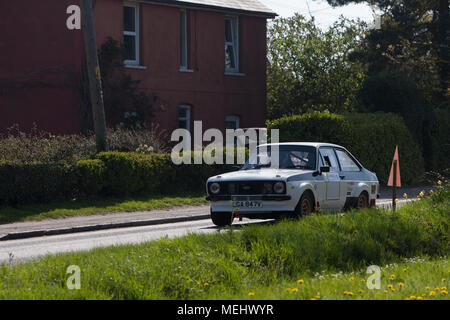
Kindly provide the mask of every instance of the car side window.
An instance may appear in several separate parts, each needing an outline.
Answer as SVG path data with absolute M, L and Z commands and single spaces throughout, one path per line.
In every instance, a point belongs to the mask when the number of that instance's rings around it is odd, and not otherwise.
M 325 166 L 329 166 L 330 168 L 330 172 L 339 172 L 340 168 L 334 152 L 333 149 L 329 148 L 321 148 L 320 151 L 322 158 L 325 164 Z
M 342 169 L 342 171 L 349 172 L 351 172 L 360 171 L 360 170 L 359 166 L 355 163 L 349 154 L 344 150 L 340 149 L 336 149 L 336 153 Z

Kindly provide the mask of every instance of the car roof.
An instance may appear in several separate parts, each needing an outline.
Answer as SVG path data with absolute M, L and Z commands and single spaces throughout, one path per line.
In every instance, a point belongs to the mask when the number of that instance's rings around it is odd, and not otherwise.
M 282 145 L 289 145 L 306 146 L 310 146 L 318 148 L 319 147 L 337 147 L 345 149 L 343 146 L 338 145 L 329 143 L 317 142 L 284 142 L 282 143 L 272 143 L 259 145 L 259 146 L 263 146 Z

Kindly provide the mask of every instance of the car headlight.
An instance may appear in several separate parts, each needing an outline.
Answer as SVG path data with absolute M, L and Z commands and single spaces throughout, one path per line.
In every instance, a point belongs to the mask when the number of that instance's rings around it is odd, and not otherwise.
M 276 182 L 273 187 L 275 193 L 280 194 L 284 193 L 285 191 L 285 184 L 282 182 Z
M 212 194 L 218 194 L 220 191 L 220 184 L 218 183 L 214 183 L 210 184 L 210 185 L 209 189 Z

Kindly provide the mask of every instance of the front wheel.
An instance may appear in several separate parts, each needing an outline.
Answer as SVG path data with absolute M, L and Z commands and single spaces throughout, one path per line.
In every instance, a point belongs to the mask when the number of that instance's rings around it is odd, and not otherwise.
M 212 212 L 211 210 L 211 217 L 212 221 L 215 225 L 220 227 L 224 226 L 231 225 L 234 219 L 234 215 L 230 213 L 226 212 Z
M 300 200 L 296 208 L 296 214 L 298 217 L 310 215 L 314 210 L 314 201 L 310 194 L 308 193 L 304 193 L 300 199 Z
M 362 192 L 359 196 L 357 202 L 357 209 L 363 209 L 368 207 L 368 196 L 366 192 Z

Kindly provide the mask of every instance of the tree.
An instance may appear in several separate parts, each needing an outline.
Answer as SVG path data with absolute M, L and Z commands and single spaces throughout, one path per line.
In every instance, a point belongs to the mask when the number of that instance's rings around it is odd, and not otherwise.
M 346 20 L 342 18 L 327 30 L 323 31 L 315 25 L 315 20 L 307 20 L 302 16 L 297 14 L 289 18 L 278 18 L 269 26 L 268 35 L 268 72 L 267 77 L 268 117 L 273 119 L 286 115 L 300 114 L 312 110 L 317 110 L 321 111 L 327 109 L 332 112 L 341 112 L 353 110 L 355 102 L 355 95 L 364 77 L 364 68 L 359 62 L 351 63 L 348 59 L 349 54 L 360 45 L 364 31 L 366 27 L 364 23 Z
M 155 95 L 148 95 L 139 89 L 140 80 L 133 80 L 131 76 L 125 72 L 123 68 L 124 54 L 124 48 L 119 42 L 109 37 L 106 42 L 101 46 L 99 53 L 100 67 L 103 84 L 105 110 L 107 122 L 109 126 L 125 125 L 125 127 L 134 128 L 145 128 L 149 126 L 151 121 L 154 117 L 156 111 L 159 111 L 153 106 L 157 99 Z
M 382 71 L 400 72 L 417 83 L 424 90 L 427 97 L 432 100 L 434 105 L 441 106 L 448 105 L 449 97 L 449 73 L 450 61 L 449 34 L 448 29 L 450 25 L 448 0 L 327 0 L 330 5 L 339 6 L 351 3 L 366 3 L 378 7 L 382 12 L 382 21 L 381 30 L 374 29 L 367 33 L 366 44 L 356 57 L 360 60 L 369 64 L 369 75 Z

